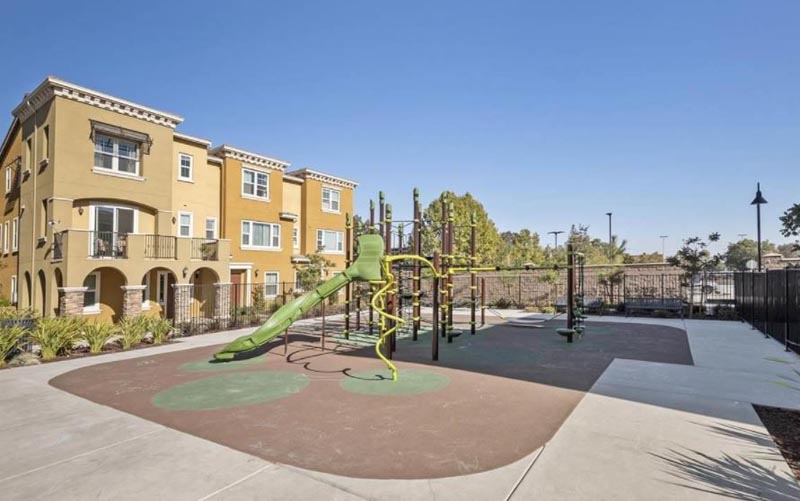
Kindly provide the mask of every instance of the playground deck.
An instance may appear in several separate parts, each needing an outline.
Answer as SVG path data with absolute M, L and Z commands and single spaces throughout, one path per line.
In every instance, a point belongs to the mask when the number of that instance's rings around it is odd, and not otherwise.
M 660 325 L 594 323 L 583 340 L 569 345 L 553 330 L 564 321 L 552 321 L 537 329 L 494 325 L 472 336 L 468 332 L 441 346 L 439 363 L 430 363 L 430 338 L 426 333 L 418 341 L 400 340 L 395 356 L 401 380 L 391 383 L 388 372 L 371 348 L 342 347 L 328 341 L 325 352 L 311 329 L 291 335 L 286 361 L 282 338 L 271 342 L 265 354 L 249 360 L 223 364 L 209 362 L 218 345 L 89 366 L 53 378 L 51 385 L 84 398 L 273 462 L 349 477 L 384 479 L 420 479 L 456 476 L 496 469 L 526 457 L 549 441 L 585 394 L 615 358 L 674 364 L 693 364 L 685 331 Z

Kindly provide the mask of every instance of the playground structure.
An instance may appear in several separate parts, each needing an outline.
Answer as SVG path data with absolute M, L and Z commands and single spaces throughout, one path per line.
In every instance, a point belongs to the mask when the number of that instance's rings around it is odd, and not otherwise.
M 397 335 L 409 323 L 413 342 L 419 339 L 422 321 L 422 279 L 431 279 L 432 315 L 430 325 L 432 362 L 439 360 L 439 338 L 444 338 L 449 343 L 466 329 L 457 329 L 454 320 L 453 276 L 458 273 L 469 273 L 470 317 L 468 328 L 472 336 L 477 332 L 478 288 L 478 272 L 488 272 L 567 268 L 567 284 L 566 327 L 556 331 L 572 343 L 576 334 L 580 340 L 585 330 L 583 255 L 574 251 L 571 242 L 567 244 L 567 265 L 536 266 L 530 265 L 515 267 L 478 265 L 477 260 L 477 223 L 475 214 L 471 215 L 469 225 L 455 225 L 453 203 L 442 196 L 440 221 L 431 220 L 429 224 L 438 231 L 439 248 L 430 256 L 423 256 L 422 241 L 423 222 L 418 189 L 413 190 L 413 220 L 393 220 L 392 206 L 386 202 L 383 192 L 379 192 L 378 221 L 376 225 L 374 201 L 370 200 L 369 220 L 365 223 L 353 225 L 353 219 L 347 213 L 345 239 L 346 269 L 307 293 L 284 305 L 253 333 L 238 338 L 214 355 L 218 361 L 230 361 L 254 352 L 282 334 L 287 338 L 289 327 L 307 312 L 344 288 L 345 292 L 344 339 L 350 339 L 353 312 L 356 320 L 355 331 L 361 331 L 362 299 L 366 295 L 368 310 L 368 334 L 375 337 L 375 352 L 391 371 L 392 380 L 397 380 L 397 368 L 391 361 L 397 346 Z M 455 252 L 456 230 L 469 228 L 469 254 L 460 256 Z M 485 286 L 481 289 L 480 326 L 486 326 Z M 517 327 L 537 327 L 545 320 L 514 321 Z M 405 239 L 405 227 L 412 225 L 411 238 Z M 354 285 L 368 284 L 367 291 Z M 410 277 L 411 293 L 405 291 Z M 411 308 L 403 302 L 411 298 Z

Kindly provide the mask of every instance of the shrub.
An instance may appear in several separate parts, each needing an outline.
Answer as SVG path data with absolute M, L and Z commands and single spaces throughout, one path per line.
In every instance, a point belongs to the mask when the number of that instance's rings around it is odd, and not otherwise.
M 17 325 L 11 326 L 0 326 L 0 368 L 5 364 L 5 360 L 11 353 L 15 351 L 20 340 L 29 332 L 21 326 Z
M 122 349 L 129 349 L 142 342 L 144 336 L 147 331 L 148 325 L 147 317 L 141 316 L 135 317 L 126 317 L 118 323 L 119 334 L 121 335 Z
M 39 320 L 31 336 L 33 341 L 40 346 L 42 360 L 51 360 L 62 354 L 66 354 L 76 340 L 80 338 L 85 323 L 83 319 L 76 317 L 48 317 Z
M 35 319 L 37 316 L 37 312 L 30 308 L 18 310 L 14 307 L 0 307 L 0 320 L 13 321 L 26 320 Z
M 148 320 L 148 330 L 151 334 L 153 344 L 160 344 L 167 340 L 173 328 L 172 324 L 169 320 L 159 317 L 150 317 Z
M 107 342 L 116 335 L 117 331 L 116 327 L 113 324 L 104 322 L 95 322 L 97 323 L 87 324 L 83 330 L 83 339 L 88 343 L 90 353 L 100 353 Z
M 500 309 L 507 309 L 512 305 L 512 301 L 508 299 L 504 298 L 500 297 L 502 298 L 497 299 L 494 304 L 495 308 Z
M 549 305 L 541 308 L 541 313 L 546 314 L 553 314 L 556 312 L 556 308 L 553 306 L 549 306 Z

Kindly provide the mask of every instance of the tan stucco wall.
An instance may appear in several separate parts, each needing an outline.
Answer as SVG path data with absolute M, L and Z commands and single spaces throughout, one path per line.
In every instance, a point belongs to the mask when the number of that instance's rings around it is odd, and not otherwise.
M 298 248 L 294 248 L 292 243 L 292 254 L 301 254 L 302 250 L 302 227 L 303 223 L 302 204 L 302 183 L 288 180 L 283 183 L 284 202 L 284 211 L 292 213 L 297 215 L 297 221 L 291 225 L 293 229 L 297 227 L 300 246 Z M 286 281 L 290 281 L 288 278 Z
M 241 196 L 242 176 L 242 161 L 225 157 L 223 191 L 224 237 L 231 240 L 232 263 L 252 263 L 251 282 L 259 283 L 264 281 L 265 272 L 279 272 L 279 282 L 291 282 L 295 278 L 291 262 L 292 248 L 292 221 L 280 221 L 280 212 L 284 212 L 283 203 L 284 188 L 283 173 L 279 170 L 270 170 L 244 165 L 247 167 L 269 173 L 269 201 L 253 200 Z M 241 248 L 241 220 L 251 220 L 261 222 L 281 224 L 281 250 L 250 250 Z M 258 269 L 258 277 L 254 271 Z
M 221 174 L 219 165 L 208 163 L 208 151 L 206 147 L 176 137 L 173 144 L 172 167 L 173 215 L 177 218 L 180 211 L 191 212 L 193 217 L 193 238 L 204 238 L 206 218 L 213 217 L 217 219 L 217 232 L 219 236 L 220 198 L 220 186 Z M 193 157 L 193 178 L 191 182 L 179 180 L 179 162 L 180 154 L 187 154 Z M 172 234 L 177 236 L 179 228 L 175 223 Z
M 316 253 L 316 235 L 318 229 L 345 232 L 346 213 L 352 214 L 354 199 L 352 189 L 329 185 L 314 179 L 306 179 L 303 185 L 302 192 L 303 213 L 305 218 L 305 224 L 303 229 L 302 246 L 303 253 L 308 255 Z M 322 210 L 322 192 L 323 186 L 341 191 L 340 209 L 338 213 L 327 212 Z M 345 256 L 344 252 L 340 254 L 332 253 L 325 253 L 325 257 L 335 264 L 335 270 L 344 270 Z
M 10 194 L 5 194 L 5 173 L 8 168 L 17 169 L 17 158 L 22 155 L 21 129 L 17 126 L 15 130 L 11 131 L 5 151 L 0 152 L 0 188 L 4 197 L 2 214 L 0 216 L 0 226 L 8 220 L 11 229 L 11 220 L 19 215 L 19 200 L 18 191 L 13 188 Z M 18 253 L 4 254 L 0 251 L 0 297 L 8 300 L 11 296 L 11 277 L 18 274 Z

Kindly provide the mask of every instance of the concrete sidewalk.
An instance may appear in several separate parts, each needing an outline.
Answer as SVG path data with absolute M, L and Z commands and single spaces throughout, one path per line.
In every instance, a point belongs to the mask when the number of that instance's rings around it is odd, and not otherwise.
M 800 490 L 749 403 L 800 407 L 800 393 L 785 383 L 799 377 L 800 359 L 744 325 L 732 322 L 686 321 L 695 367 L 615 360 L 545 448 L 507 467 L 474 475 L 446 479 L 395 481 L 344 478 L 271 463 L 62 392 L 46 384 L 52 377 L 87 365 L 223 343 L 247 331 L 219 333 L 183 339 L 168 346 L 0 371 L 0 450 L 0 492 L 3 499 L 448 499 L 675 499 L 726 496 L 742 499 L 800 499 Z M 683 326 L 680 320 L 650 320 L 660 324 Z M 590 320 L 646 322 L 642 319 L 607 318 Z

